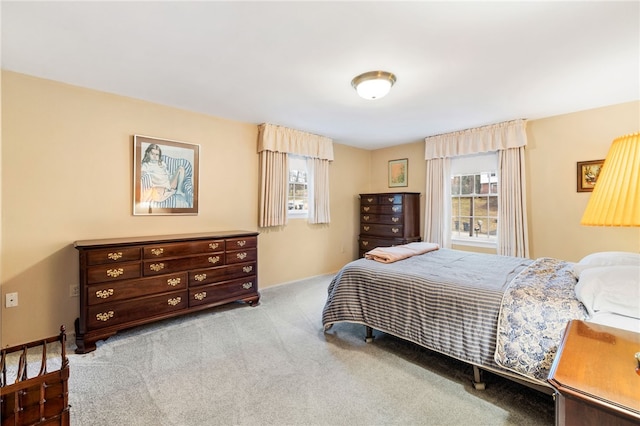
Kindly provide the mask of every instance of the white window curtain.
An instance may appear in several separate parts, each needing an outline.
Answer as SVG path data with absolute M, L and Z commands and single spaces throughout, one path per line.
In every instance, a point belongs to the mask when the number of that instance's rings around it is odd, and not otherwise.
M 270 124 L 261 124 L 259 128 L 258 143 L 258 152 L 261 159 L 259 212 L 259 227 L 283 226 L 287 222 L 287 200 L 288 162 L 280 160 L 266 160 L 276 153 L 286 156 L 290 154 L 301 155 L 313 160 L 313 177 L 313 181 L 310 185 L 310 192 L 314 195 L 309 197 L 309 223 L 329 223 L 329 162 L 334 160 L 332 140 L 328 138 Z M 282 187 L 284 181 L 284 197 L 280 197 Z
M 526 129 L 526 120 L 521 119 L 452 133 L 425 138 L 425 159 L 427 163 L 426 202 L 431 204 L 425 210 L 425 240 L 437 243 L 444 247 L 450 247 L 449 200 L 448 180 L 450 179 L 447 162 L 438 160 L 464 155 L 477 154 L 487 152 L 499 152 L 500 192 L 498 254 L 516 256 L 528 257 L 529 253 L 528 248 L 524 162 L 524 148 L 527 144 Z M 440 182 L 439 176 L 446 180 L 447 184 Z M 440 188 L 431 188 L 435 184 Z

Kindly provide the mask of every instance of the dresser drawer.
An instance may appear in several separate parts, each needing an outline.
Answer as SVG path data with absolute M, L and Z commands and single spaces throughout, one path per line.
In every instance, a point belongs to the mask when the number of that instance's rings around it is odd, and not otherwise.
M 396 237 L 400 238 L 403 237 L 403 226 L 401 225 L 370 224 L 365 223 L 360 225 L 360 233 L 374 236 L 389 237 Z
M 95 265 L 140 260 L 141 256 L 141 251 L 139 247 L 119 247 L 117 248 L 109 249 L 91 250 L 86 253 L 88 265 Z
M 128 263 L 118 263 L 110 265 L 100 265 L 87 268 L 87 283 L 90 284 L 136 278 L 141 277 L 140 262 L 132 262 Z
M 223 300 L 240 298 L 244 295 L 255 294 L 257 290 L 256 277 L 253 276 L 248 278 L 233 280 L 211 285 L 198 286 L 198 287 L 189 291 L 189 306 L 195 306 L 214 303 Z
M 360 210 L 361 214 L 387 214 L 391 215 L 395 214 L 399 214 L 403 212 L 403 206 L 394 204 L 379 204 L 377 205 L 361 205 Z
M 187 308 L 188 304 L 188 294 L 187 290 L 183 290 L 155 296 L 145 297 L 126 301 L 92 306 L 88 308 L 88 316 L 87 321 L 89 326 L 93 329 L 97 329 L 148 318 L 159 315 L 181 310 Z
M 208 255 L 192 256 L 179 258 L 175 258 L 152 260 L 146 260 L 143 262 L 144 266 L 143 273 L 144 276 L 150 276 L 162 274 L 171 273 L 197 268 L 204 268 L 208 266 L 216 266 L 224 264 L 224 253 L 213 253 Z
M 243 238 L 237 238 L 229 239 L 225 240 L 226 244 L 226 250 L 229 251 L 241 250 L 251 248 L 257 248 L 257 237 L 245 237 Z
M 402 224 L 404 219 L 402 215 L 394 215 L 372 214 L 361 214 L 361 223 L 366 224 L 372 223 L 385 224 Z
M 183 273 L 133 280 L 128 280 L 99 284 L 95 284 L 87 287 L 87 296 L 89 305 L 93 305 L 134 298 L 142 296 L 183 289 L 187 288 L 188 278 L 188 274 L 184 271 Z
M 225 248 L 225 240 L 201 240 L 203 241 L 198 241 L 175 243 L 156 244 L 144 247 L 143 252 L 144 259 L 153 259 L 170 257 L 183 256 L 194 254 L 209 253 L 224 252 Z
M 377 204 L 379 203 L 379 199 L 378 195 L 361 195 L 360 200 L 361 205 L 370 205 Z
M 403 243 L 403 239 L 395 239 L 389 238 L 389 239 L 370 237 L 364 236 L 360 236 L 359 243 L 359 247 L 361 250 L 368 251 L 373 249 L 377 247 L 389 247 Z
M 230 264 L 248 262 L 255 261 L 257 258 L 257 249 L 254 248 L 240 251 L 230 251 L 225 254 L 225 264 Z
M 255 276 L 257 272 L 257 266 L 256 262 L 236 264 L 221 267 L 198 270 L 189 273 L 189 286 L 197 286 L 217 282 L 230 280 L 238 278 L 243 278 Z
M 402 204 L 403 200 L 403 196 L 400 194 L 389 194 L 387 195 L 380 195 L 379 198 L 379 203 L 382 204 Z

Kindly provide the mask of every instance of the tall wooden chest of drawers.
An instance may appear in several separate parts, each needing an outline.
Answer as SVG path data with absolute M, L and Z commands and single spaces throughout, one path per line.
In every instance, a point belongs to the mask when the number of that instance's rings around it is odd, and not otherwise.
M 363 257 L 364 253 L 376 247 L 386 247 L 420 241 L 420 193 L 400 192 L 396 193 L 382 193 L 360 194 L 360 219 L 359 242 L 359 256 Z
M 74 245 L 79 252 L 80 286 L 80 315 L 75 324 L 77 353 L 85 353 L 95 350 L 97 341 L 111 336 L 123 329 L 236 301 L 243 301 L 253 306 L 259 303 L 257 272 L 257 232 L 241 231 L 224 232 L 78 241 Z

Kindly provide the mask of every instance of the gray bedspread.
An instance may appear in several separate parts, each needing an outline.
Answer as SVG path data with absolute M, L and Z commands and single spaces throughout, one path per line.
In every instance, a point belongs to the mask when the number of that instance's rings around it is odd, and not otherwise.
M 360 323 L 472 364 L 500 368 L 494 361 L 497 322 L 503 295 L 510 282 L 533 261 L 530 259 L 473 253 L 446 249 L 440 249 L 433 252 L 388 264 L 365 259 L 356 260 L 343 267 L 330 284 L 322 318 L 325 329 L 334 323 L 343 322 Z

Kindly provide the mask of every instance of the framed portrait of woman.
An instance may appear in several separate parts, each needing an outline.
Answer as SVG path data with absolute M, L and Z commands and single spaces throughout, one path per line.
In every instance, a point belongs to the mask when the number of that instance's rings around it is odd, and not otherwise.
M 134 135 L 133 140 L 134 155 L 133 180 L 133 215 L 198 215 L 198 207 L 199 145 L 183 142 L 139 135 Z

